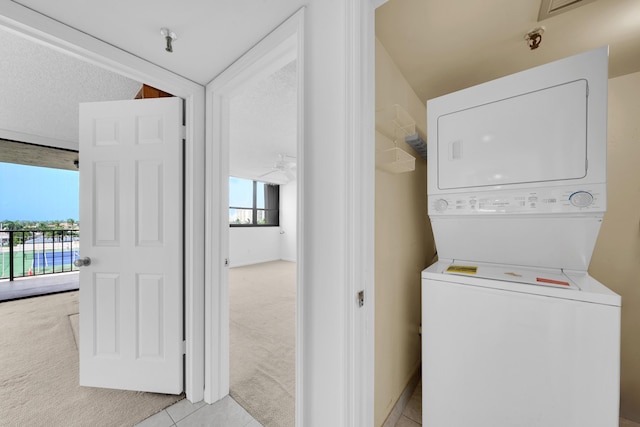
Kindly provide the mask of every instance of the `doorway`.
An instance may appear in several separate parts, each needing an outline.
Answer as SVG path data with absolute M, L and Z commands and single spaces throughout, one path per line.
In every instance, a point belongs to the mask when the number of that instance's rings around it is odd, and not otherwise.
M 4 398 L 6 410 L 1 412 L 3 419 L 32 424 L 46 418 L 52 424 L 65 424 L 59 415 L 67 420 L 74 419 L 74 414 L 98 423 L 108 417 L 114 423 L 132 425 L 180 398 L 149 394 L 81 388 L 78 383 L 78 351 L 79 341 L 78 291 L 58 295 L 2 304 L 4 314 L 16 313 L 13 324 L 3 315 L 6 337 L 14 345 L 4 345 L 0 364 L 9 367 L 2 382 L 8 385 L 6 392 L 14 402 Z M 38 232 L 35 228 L 18 238 L 31 250 L 33 277 L 42 274 L 41 264 L 49 265 L 52 270 L 45 273 L 58 273 L 60 264 L 65 265 L 70 261 L 69 252 L 78 250 L 78 241 L 75 234 L 57 221 L 56 227 L 63 230 Z M 35 145 L 19 146 L 12 142 L 16 160 L 72 170 L 77 182 L 78 151 L 62 151 Z M 69 70 L 64 76 L 70 82 L 77 73 L 76 66 L 84 70 L 92 66 L 59 54 L 56 61 L 60 68 Z M 23 207 L 47 213 L 63 200 L 60 196 L 48 202 L 29 191 L 29 196 L 39 202 L 43 210 L 26 200 L 22 200 Z M 59 98 L 56 108 L 77 119 L 77 99 L 71 94 L 66 100 Z M 21 87 L 26 84 L 32 87 L 56 85 L 54 76 L 46 81 L 33 81 L 23 72 L 24 80 L 12 79 L 9 84 Z M 69 182 L 57 182 L 57 187 L 50 192 L 68 191 L 74 186 Z M 48 52 L 46 46 L 37 45 L 38 49 L 29 49 L 21 44 L 22 52 Z M 20 184 L 19 175 L 12 173 L 6 183 Z M 22 106 L 16 101 L 12 106 L 12 114 L 22 112 Z M 102 76 L 107 72 L 93 67 L 92 76 Z M 37 130 L 37 126 L 26 128 L 25 139 Z M 3 143 L 2 155 L 10 158 L 7 144 Z M 55 391 L 42 386 L 43 377 L 45 382 L 55 385 Z M 88 407 L 102 407 L 102 412 L 81 410 Z M 41 114 L 41 110 L 25 104 L 27 110 Z M 77 190 L 73 202 L 67 199 L 64 204 L 78 204 Z M 97 94 L 90 88 L 83 92 L 87 96 Z M 110 93 L 120 94 L 119 88 L 111 86 Z M 35 402 L 37 407 L 21 404 L 28 400 Z M 40 180 L 55 181 L 54 177 L 40 176 Z M 135 90 L 126 97 L 132 98 L 139 85 L 134 83 Z M 51 52 L 47 57 L 50 65 L 54 60 Z M 20 379 L 19 387 L 13 380 L 17 374 Z M 35 103 L 47 103 L 41 96 Z M 30 341 L 23 340 L 26 335 L 33 336 Z M 11 124 L 18 126 L 20 122 L 12 119 Z M 151 404 L 151 409 L 142 409 L 146 404 Z M 69 125 L 77 133 L 77 125 Z M 11 92 L 5 87 L 4 94 Z M 89 78 L 83 82 L 90 85 Z M 60 123 L 59 128 L 68 129 Z M 126 401 L 127 410 L 121 402 Z M 26 44 L 26 39 L 17 40 Z M 14 199 L 10 203 L 19 203 Z M 56 214 L 53 218 L 62 218 Z M 114 422 L 114 416 L 120 419 Z
M 264 426 L 293 426 L 295 402 L 295 352 L 297 195 L 297 65 L 295 59 L 281 65 L 281 60 L 276 61 L 277 68 L 266 73 L 260 72 L 235 90 L 229 99 L 229 268 L 228 272 L 230 357 L 230 395 Z
M 201 196 L 204 185 L 204 164 L 200 161 L 204 155 L 204 98 L 203 87 L 149 63 L 139 58 L 125 55 L 117 48 L 106 46 L 99 41 L 37 16 L 14 16 L 12 10 L 4 10 L 0 20 L 1 28 L 37 43 L 41 46 L 80 59 L 82 63 L 111 71 L 123 78 L 138 82 L 151 81 L 157 87 L 184 99 L 186 140 L 184 162 L 185 177 L 184 188 L 185 199 L 184 214 L 185 230 L 190 231 L 185 237 L 185 259 L 184 280 L 186 287 L 184 308 L 185 312 L 185 392 L 190 401 L 202 401 L 204 386 L 204 307 L 202 303 L 204 292 L 204 272 L 200 267 L 204 262 L 204 235 L 192 231 L 204 229 L 204 202 Z M 35 138 L 27 142 L 70 150 L 78 150 L 77 140 L 45 137 L 40 134 L 29 135 L 25 132 L 8 131 L 2 128 L 0 137 L 13 140 L 25 140 L 26 135 Z M 135 96 L 135 90 L 130 96 Z
M 207 252 L 220 259 L 220 264 L 210 263 L 206 281 L 213 284 L 210 297 L 219 307 L 218 315 L 206 323 L 214 334 L 219 333 L 221 348 L 211 348 L 206 360 L 213 360 L 210 383 L 220 385 L 207 399 L 215 400 L 229 393 L 240 402 L 244 400 L 249 412 L 265 425 L 294 425 L 295 413 L 299 411 L 301 357 L 298 346 L 300 330 L 300 303 L 302 289 L 301 232 L 299 225 L 303 216 L 301 199 L 303 186 L 302 114 L 302 66 L 298 60 L 301 56 L 302 12 L 289 19 L 207 86 L 213 150 L 208 158 L 207 171 L 220 171 L 207 177 L 208 196 L 221 201 L 220 210 L 210 211 Z M 251 352 L 250 346 L 244 351 L 237 346 L 252 340 L 242 333 L 269 335 L 273 344 L 262 358 L 242 362 L 233 354 Z M 259 319 L 263 314 L 275 321 L 269 325 Z M 243 400 L 243 385 L 246 390 L 256 390 Z M 218 242 L 211 238 L 214 234 L 221 237 Z M 273 310 L 270 316 L 264 314 L 269 310 Z
M 306 145 L 313 148 L 313 167 L 307 167 L 305 176 L 298 176 L 298 206 L 306 206 L 314 216 L 298 231 L 298 250 L 306 249 L 304 259 L 298 256 L 298 278 L 304 277 L 307 285 L 298 287 L 298 306 L 309 307 L 303 319 L 297 312 L 297 342 L 303 344 L 298 346 L 296 368 L 305 375 L 296 375 L 296 412 L 299 423 L 325 425 L 360 425 L 360 420 L 370 418 L 372 396 L 373 342 L 367 325 L 373 325 L 372 256 L 368 249 L 373 227 L 371 182 L 366 171 L 373 171 L 373 153 L 365 148 L 373 132 L 373 104 L 366 94 L 372 86 L 372 56 L 370 51 L 373 41 L 373 7 L 380 2 L 314 2 L 308 9 L 307 17 L 293 22 L 301 51 L 303 23 L 307 23 L 307 56 L 304 60 L 307 91 Z M 219 209 L 222 184 L 229 173 L 220 174 L 220 126 L 207 123 L 208 140 L 205 160 L 205 93 L 201 86 L 114 47 L 8 1 L 2 8 L 0 22 L 14 30 L 140 81 L 147 81 L 159 88 L 186 99 L 187 122 L 186 189 L 186 242 L 185 280 L 187 284 L 186 308 L 187 364 L 187 393 L 194 392 L 190 400 L 198 400 L 197 393 L 203 393 L 207 402 L 218 400 L 229 392 L 223 373 L 228 371 L 224 332 L 226 311 L 220 302 L 227 299 L 220 279 L 224 265 L 223 243 L 218 233 L 221 214 L 226 218 L 227 208 Z M 209 89 L 207 99 L 208 117 L 220 115 L 220 100 Z M 326 174 L 314 165 L 336 153 L 335 173 Z M 337 201 L 332 213 L 319 221 L 321 203 L 328 198 Z M 367 288 L 367 302 L 362 309 L 354 302 L 357 290 Z M 298 164 L 303 166 L 302 152 L 298 150 Z M 336 48 L 344 54 L 336 62 Z M 332 126 L 326 125 L 326 119 L 335 119 Z M 344 58 L 351 58 L 348 68 L 344 63 Z M 304 387 L 305 402 L 299 398 Z M 202 232 L 206 217 L 207 232 Z M 209 175 L 205 178 L 205 163 Z

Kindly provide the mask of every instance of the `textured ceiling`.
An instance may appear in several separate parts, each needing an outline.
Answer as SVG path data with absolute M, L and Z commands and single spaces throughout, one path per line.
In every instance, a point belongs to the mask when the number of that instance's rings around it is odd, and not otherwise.
M 127 99 L 133 99 L 141 84 L 0 29 L 0 57 L 5 58 L 0 65 L 0 139 L 4 130 L 17 135 L 20 142 L 40 143 L 40 137 L 49 140 L 64 141 L 77 148 L 79 103 Z M 272 74 L 245 84 L 231 100 L 231 124 L 230 167 L 234 176 L 284 183 L 290 180 L 282 172 L 276 171 L 263 178 L 259 176 L 272 171 L 280 153 L 295 159 L 296 151 L 296 63 L 294 61 Z M 32 145 L 4 143 L 0 140 L 0 161 L 75 170 L 73 162 L 79 156 L 71 152 Z
M 230 175 L 244 178 L 255 179 L 281 184 L 286 184 L 289 180 L 284 172 L 274 167 L 280 155 L 284 155 L 288 164 L 293 166 L 296 156 L 297 118 L 296 61 L 293 61 L 282 68 L 267 76 L 245 84 L 236 95 L 230 99 Z
M 604 45 L 610 45 L 610 78 L 640 70 L 640 0 L 597 0 L 540 22 L 537 21 L 541 0 L 390 0 L 376 11 L 376 35 L 423 103 L 432 98 Z M 531 51 L 524 40 L 525 34 L 541 25 L 546 28 L 540 47 Z
M 78 127 L 79 103 L 85 102 L 132 99 L 140 88 L 141 84 L 25 39 L 12 33 L 0 30 L 0 111 L 0 137 L 3 131 L 22 135 L 21 141 L 40 143 L 39 137 L 67 142 L 66 146 L 77 147 L 78 139 Z
M 159 2 L 152 0 L 89 2 L 81 0 L 19 0 L 14 2 L 203 85 L 210 81 L 303 5 L 302 0 L 190 0 L 183 2 Z M 141 85 L 39 45 L 32 44 L 12 34 L 0 33 L 0 54 L 9 60 L 0 62 L 0 80 L 9 84 L 0 84 L 0 139 L 4 126 L 23 137 L 22 141 L 43 144 L 38 136 L 57 141 L 71 141 L 65 147 L 77 147 L 78 131 L 78 103 L 117 99 L 132 99 Z M 238 113 L 234 115 L 232 128 L 239 144 L 232 143 L 232 170 L 237 170 L 239 175 L 256 175 L 264 173 L 276 162 L 278 153 L 295 156 L 295 89 L 286 89 L 292 75 L 295 83 L 295 63 L 278 74 L 267 79 L 273 87 L 269 88 L 254 81 L 251 94 L 233 100 Z M 165 51 L 165 42 L 160 33 L 161 27 L 168 27 L 177 34 L 173 54 Z M 268 177 L 274 181 L 282 181 L 276 172 Z M 244 158 L 248 164 L 242 166 L 239 160 Z M 255 170 L 249 171 L 248 166 L 256 166 Z

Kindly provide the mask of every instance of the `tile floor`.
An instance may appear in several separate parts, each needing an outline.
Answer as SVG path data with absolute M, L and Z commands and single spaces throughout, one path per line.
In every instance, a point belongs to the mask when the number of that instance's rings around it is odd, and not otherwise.
M 395 425 L 395 427 L 415 427 L 423 425 L 421 420 L 422 412 L 421 380 L 414 391 L 403 412 L 401 417 Z M 620 418 L 619 423 L 619 427 L 640 427 L 640 423 Z
M 250 414 L 229 396 L 211 405 L 201 402 L 194 404 L 185 399 L 180 401 L 136 425 L 136 427 L 239 427 L 263 427 Z
M 136 427 L 219 427 L 263 427 L 250 414 L 229 396 L 220 401 L 210 405 L 201 402 L 193 404 L 186 400 L 182 400 L 136 425 Z M 417 427 L 421 426 L 422 407 L 421 382 L 419 382 L 415 389 L 395 427 Z M 640 423 L 638 423 L 620 418 L 619 427 L 640 427 Z
M 412 427 L 421 426 L 422 422 L 422 405 L 421 384 L 421 380 L 416 387 L 405 407 L 399 420 L 396 422 L 395 427 Z

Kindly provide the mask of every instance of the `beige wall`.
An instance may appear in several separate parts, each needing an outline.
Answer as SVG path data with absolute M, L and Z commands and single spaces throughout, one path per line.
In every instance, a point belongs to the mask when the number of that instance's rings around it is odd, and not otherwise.
M 435 247 L 427 217 L 426 194 L 426 161 L 403 142 L 398 146 L 416 157 L 416 171 L 396 174 L 376 169 L 375 194 L 375 420 L 375 426 L 381 426 L 419 366 L 421 358 L 419 329 L 421 308 L 420 303 L 421 271 L 430 264 L 435 254 Z M 398 103 L 412 116 L 422 137 L 426 139 L 426 115 L 425 108 L 408 84 L 380 42 L 376 40 L 376 110 Z
M 636 421 L 640 421 L 640 73 L 634 73 L 609 80 L 607 185 L 608 205 L 589 270 L 590 274 L 622 297 L 621 388 L 621 416 Z

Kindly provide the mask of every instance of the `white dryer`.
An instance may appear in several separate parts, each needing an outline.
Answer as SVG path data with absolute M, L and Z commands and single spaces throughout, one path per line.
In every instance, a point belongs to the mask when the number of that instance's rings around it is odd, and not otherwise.
M 618 424 L 619 399 L 620 297 L 586 273 L 606 207 L 606 122 L 607 118 L 608 48 L 604 47 L 428 101 L 428 208 L 440 260 L 422 272 L 422 328 L 423 424 L 427 427 L 534 427 L 612 427 Z

